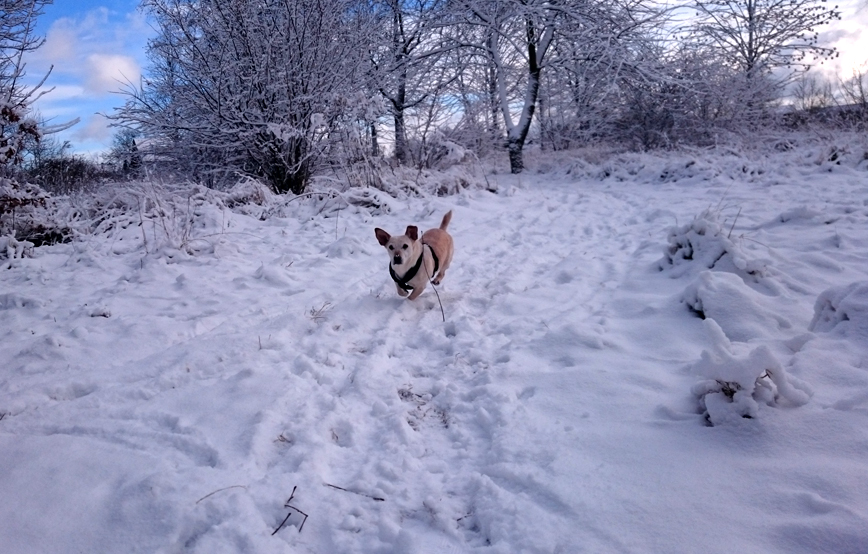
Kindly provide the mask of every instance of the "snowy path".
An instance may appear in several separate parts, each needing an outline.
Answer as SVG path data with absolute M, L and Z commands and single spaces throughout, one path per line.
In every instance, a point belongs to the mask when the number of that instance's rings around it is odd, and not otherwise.
M 863 279 L 868 262 L 868 206 L 851 201 L 868 187 L 844 173 L 832 188 L 800 174 L 792 187 L 766 182 L 736 185 L 722 178 L 699 187 L 694 183 L 548 182 L 542 177 L 517 188 L 502 176 L 499 195 L 476 191 L 457 197 L 404 202 L 388 216 L 343 215 L 339 218 L 255 220 L 232 214 L 232 233 L 214 240 L 215 251 L 197 256 L 143 255 L 137 232 L 54 248 L 4 271 L 0 307 L 2 327 L 0 394 L 0 488 L 11 501 L 0 506 L 3 552 L 457 552 L 817 552 L 832 544 L 840 552 L 860 552 L 868 545 L 868 488 L 863 469 L 868 448 L 866 352 L 853 342 L 843 343 L 849 357 L 816 375 L 814 362 L 843 346 L 833 337 L 812 336 L 786 351 L 782 342 L 806 334 L 815 297 L 825 288 Z M 815 398 L 806 407 L 771 409 L 741 425 L 707 427 L 689 390 L 698 379 L 689 369 L 715 341 L 681 301 L 687 286 L 704 277 L 707 290 L 723 290 L 731 273 L 678 276 L 658 270 L 668 227 L 684 223 L 725 197 L 728 222 L 742 208 L 735 234 L 749 234 L 744 250 L 773 261 L 769 276 L 739 293 L 753 312 L 719 322 L 726 332 L 749 330 L 750 318 L 773 310 L 777 327 L 755 326 L 793 373 L 815 386 Z M 447 209 L 454 209 L 455 261 L 440 290 L 447 323 L 431 288 L 414 304 L 396 296 L 372 227 L 399 232 L 409 223 L 432 227 Z M 293 506 L 309 515 L 300 534 L 301 516 L 283 505 L 296 486 Z M 271 534 L 291 511 L 286 528 Z M 835 216 L 834 234 L 824 221 Z

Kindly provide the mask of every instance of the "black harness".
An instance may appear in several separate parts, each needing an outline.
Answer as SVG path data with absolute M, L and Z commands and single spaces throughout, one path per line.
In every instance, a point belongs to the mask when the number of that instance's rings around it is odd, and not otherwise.
M 417 262 L 403 277 L 399 277 L 394 271 L 391 264 L 389 266 L 389 271 L 392 278 L 400 288 L 407 292 L 413 290 L 413 287 L 408 283 L 416 276 L 424 261 L 424 248 L 427 246 L 430 252 L 434 262 L 434 269 L 432 275 L 436 275 L 439 268 L 439 261 L 433 249 L 428 245 L 423 243 L 423 251 Z

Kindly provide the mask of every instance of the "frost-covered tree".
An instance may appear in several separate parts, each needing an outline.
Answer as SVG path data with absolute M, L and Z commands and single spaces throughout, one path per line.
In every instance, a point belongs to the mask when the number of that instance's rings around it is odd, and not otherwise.
M 142 158 L 138 146 L 137 141 L 139 137 L 139 132 L 133 129 L 125 128 L 120 130 L 114 135 L 112 146 L 108 154 L 107 158 L 125 178 L 133 178 L 139 175 L 142 170 Z
M 477 49 L 489 60 L 491 66 L 489 89 L 504 124 L 511 171 L 516 174 L 524 170 L 523 151 L 539 103 L 544 74 L 552 67 L 561 71 L 571 63 L 583 62 L 607 65 L 617 74 L 624 65 L 634 63 L 632 44 L 646 26 L 657 20 L 660 13 L 640 0 L 608 2 L 593 0 L 567 0 L 556 2 L 545 0 L 464 0 L 455 2 L 454 8 L 467 31 L 459 39 L 465 46 Z
M 335 108 L 344 105 L 342 99 L 364 88 L 360 76 L 367 65 L 366 57 L 371 19 L 368 5 L 348 0 L 270 0 L 144 0 L 143 5 L 157 23 L 158 36 L 149 42 L 148 52 L 153 65 L 140 85 L 127 88 L 128 101 L 115 118 L 140 129 L 161 160 L 173 160 L 178 167 L 206 178 L 225 173 L 243 173 L 264 179 L 276 192 L 303 192 L 327 145 L 332 123 L 344 120 Z
M 836 56 L 836 49 L 819 45 L 817 28 L 840 18 L 838 6 L 830 7 L 825 0 L 697 0 L 695 4 L 698 20 L 693 30 L 697 38 L 715 47 L 727 62 L 740 70 L 749 78 L 780 68 L 807 69 L 813 61 Z
M 38 140 L 40 136 L 37 122 L 30 114 L 30 106 L 37 96 L 42 83 L 35 86 L 28 86 L 24 83 L 25 71 L 24 54 L 37 49 L 45 40 L 35 34 L 36 20 L 50 0 L 0 0 L 0 171 L 8 171 L 9 167 L 21 163 L 25 146 L 29 141 Z
M 417 108 L 443 89 L 452 80 L 444 75 L 442 62 L 444 53 L 448 51 L 441 32 L 444 27 L 446 0 L 381 0 L 374 5 L 379 33 L 370 49 L 371 55 L 373 85 L 388 103 L 394 125 L 394 153 L 398 163 L 405 164 L 409 161 L 408 128 L 407 115 L 409 111 Z M 448 73 L 455 74 L 454 68 Z

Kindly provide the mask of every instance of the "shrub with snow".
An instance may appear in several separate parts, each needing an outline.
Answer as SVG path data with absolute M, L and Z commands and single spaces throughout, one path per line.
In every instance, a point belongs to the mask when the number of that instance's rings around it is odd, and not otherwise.
M 23 258 L 26 255 L 31 254 L 34 244 L 28 241 L 17 241 L 14 236 L 0 236 L 0 256 L 4 256 L 10 260 Z
M 664 257 L 657 263 L 661 271 L 669 271 L 671 277 L 678 278 L 689 272 L 710 269 L 729 271 L 745 276 L 761 276 L 766 263 L 762 260 L 749 260 L 739 246 L 731 240 L 719 222 L 716 213 L 706 210 L 691 222 L 683 226 L 670 228 L 668 235 L 668 244 L 664 252 Z
M 37 246 L 68 241 L 71 235 L 71 229 L 56 218 L 56 207 L 50 194 L 37 185 L 27 183 L 23 184 L 11 179 L 0 178 L 0 236 L 16 237 L 20 240 L 27 241 Z
M 783 405 L 800 406 L 807 403 L 812 393 L 808 385 L 788 374 L 783 366 L 766 344 L 747 350 L 745 354 L 738 354 L 739 350 L 747 349 L 747 345 L 733 345 L 713 320 L 706 320 L 715 342 L 713 352 L 703 351 L 700 360 L 692 366 L 692 371 L 705 378 L 692 387 L 692 392 L 698 399 L 701 408 L 712 425 L 719 425 L 745 418 L 754 418 L 758 416 L 761 404 L 774 407 Z

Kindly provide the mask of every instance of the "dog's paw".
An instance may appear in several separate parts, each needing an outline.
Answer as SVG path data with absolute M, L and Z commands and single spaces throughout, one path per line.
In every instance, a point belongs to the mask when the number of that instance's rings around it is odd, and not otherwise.
M 432 282 L 434 285 L 440 285 L 440 279 L 436 279 L 432 280 Z

